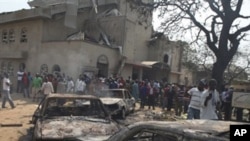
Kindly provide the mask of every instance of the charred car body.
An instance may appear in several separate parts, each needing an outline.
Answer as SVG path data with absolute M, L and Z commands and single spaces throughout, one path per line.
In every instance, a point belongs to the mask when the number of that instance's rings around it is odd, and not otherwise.
M 35 112 L 32 121 L 35 124 L 33 132 L 33 140 L 44 140 L 48 141 L 53 140 L 73 140 L 77 141 L 84 140 L 91 140 L 96 141 L 105 140 L 114 133 L 119 130 L 119 125 L 115 122 L 112 121 L 109 114 L 105 109 L 100 99 L 94 96 L 87 95 L 65 94 L 49 94 L 39 106 Z
M 135 141 L 230 141 L 230 125 L 246 124 L 250 125 L 249 123 L 237 122 L 228 121 L 210 120 L 181 120 L 179 121 L 147 121 L 137 122 L 128 126 L 123 128 L 123 129 L 116 133 L 107 140 L 108 141 Z
M 136 100 L 131 96 L 130 92 L 126 89 L 104 89 L 106 90 L 101 90 L 101 93 L 98 95 L 100 98 L 105 107 L 111 112 L 111 115 L 119 116 L 120 118 L 125 119 L 127 114 L 128 114 L 134 111 L 135 109 L 136 104 Z

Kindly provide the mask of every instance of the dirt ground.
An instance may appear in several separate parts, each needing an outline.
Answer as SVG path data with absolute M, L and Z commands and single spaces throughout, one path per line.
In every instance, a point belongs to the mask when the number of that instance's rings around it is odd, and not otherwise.
M 7 101 L 6 106 L 7 108 L 1 109 L 2 103 L 2 98 L 0 101 L 0 141 L 29 141 L 30 139 L 30 134 L 28 134 L 30 130 L 29 130 L 33 125 L 29 123 L 36 108 L 38 104 L 37 102 L 32 102 L 32 99 L 27 98 L 23 98 L 22 94 L 13 93 L 11 96 L 13 100 L 16 107 L 17 108 L 12 109 Z M 2 126 L 8 124 L 15 124 L 20 125 L 21 123 L 21 126 L 17 126 L 15 127 L 13 126 L 5 127 Z

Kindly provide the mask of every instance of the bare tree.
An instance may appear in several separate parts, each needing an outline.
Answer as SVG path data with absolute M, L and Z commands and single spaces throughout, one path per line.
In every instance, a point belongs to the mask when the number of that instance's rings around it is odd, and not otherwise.
M 182 64 L 188 69 L 192 71 L 197 75 L 198 74 L 197 72 L 201 71 L 206 72 L 209 76 L 206 77 L 206 78 L 211 76 L 212 69 L 211 66 L 211 62 L 215 60 L 214 56 L 211 51 L 207 48 L 203 49 L 197 48 L 192 48 L 188 46 L 185 46 L 184 49 L 183 53 Z
M 205 50 L 193 49 L 189 46 L 185 46 L 184 49 L 182 62 L 184 66 L 192 71 L 194 71 L 194 75 L 198 75 L 199 71 L 211 76 L 212 71 L 211 62 L 215 60 L 214 56 L 212 53 L 212 51 L 207 48 Z M 237 79 L 238 80 L 247 80 L 248 78 L 247 73 L 250 69 L 250 54 L 248 50 L 244 50 L 246 51 L 237 51 L 232 60 L 230 61 L 225 70 L 223 78 L 224 79 L 223 83 L 226 84 L 231 84 L 232 81 Z M 195 77 L 199 78 L 201 77 L 197 76 Z
M 233 58 L 229 63 L 225 71 L 224 80 L 225 83 L 227 84 L 231 84 L 231 82 L 235 79 L 246 80 L 248 79 L 248 75 L 247 72 L 250 68 L 250 57 L 248 52 L 237 52 Z M 243 64 L 240 64 L 241 63 Z
M 184 37 L 183 34 L 189 33 L 192 42 L 200 45 L 203 43 L 213 52 L 216 59 L 213 65 L 212 74 L 212 78 L 214 78 L 218 81 L 219 87 L 223 81 L 223 75 L 229 63 L 237 51 L 241 43 L 247 35 L 247 33 L 250 29 L 250 15 L 243 15 L 241 12 L 243 6 L 243 2 L 245 2 L 248 0 L 156 0 L 150 2 L 144 3 L 145 0 L 129 0 L 134 4 L 139 5 L 144 7 L 148 7 L 148 9 L 158 9 L 160 12 L 159 16 L 163 20 L 161 26 L 164 31 L 167 35 L 174 35 L 172 36 L 181 35 L 178 37 Z M 242 24 L 242 21 L 246 21 L 246 24 Z

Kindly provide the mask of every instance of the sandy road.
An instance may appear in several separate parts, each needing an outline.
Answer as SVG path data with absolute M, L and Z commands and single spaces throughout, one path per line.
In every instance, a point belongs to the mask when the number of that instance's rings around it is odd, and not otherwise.
M 33 102 L 32 101 L 32 100 L 27 98 L 23 98 L 22 94 L 18 94 L 14 93 L 10 95 L 12 96 L 12 98 L 16 107 L 17 108 L 12 109 L 9 104 L 10 103 L 6 103 L 6 108 L 3 109 L 0 107 L 0 124 L 19 124 L 23 125 L 21 126 L 0 127 L 0 141 L 28 141 L 30 140 L 29 131 L 30 127 L 34 126 L 33 125 L 29 123 L 35 110 L 37 106 L 37 103 Z M 0 106 L 2 105 L 2 98 L 0 101 Z

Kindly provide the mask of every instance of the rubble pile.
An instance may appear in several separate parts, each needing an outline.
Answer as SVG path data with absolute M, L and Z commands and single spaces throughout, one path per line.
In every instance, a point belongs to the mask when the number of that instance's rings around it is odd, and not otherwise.
M 130 124 L 135 122 L 144 121 L 149 121 L 153 120 L 162 121 L 173 121 L 182 120 L 186 119 L 186 115 L 178 116 L 177 117 L 173 111 L 159 111 L 155 110 L 157 111 L 145 110 L 139 110 L 134 113 L 128 116 L 127 117 L 125 121 L 122 122 L 126 122 L 123 124 Z

